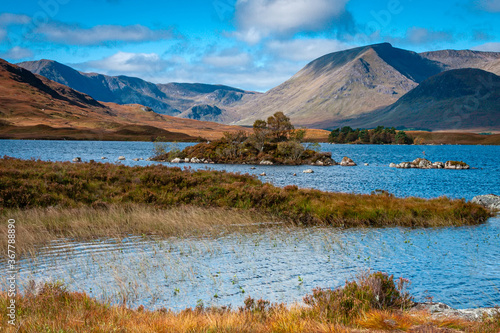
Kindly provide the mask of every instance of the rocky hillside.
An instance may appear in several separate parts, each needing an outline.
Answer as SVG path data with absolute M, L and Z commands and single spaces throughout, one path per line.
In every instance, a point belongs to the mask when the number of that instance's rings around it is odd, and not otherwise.
M 481 131 L 496 130 L 500 129 L 500 77 L 492 73 L 478 69 L 468 69 L 447 70 L 424 81 L 392 105 L 375 111 L 369 114 L 342 122 L 340 125 L 347 125 L 354 127 L 370 128 L 378 125 L 391 126 L 398 128 L 408 128 L 432 130 L 451 130 L 456 129 Z
M 209 105 L 223 108 L 240 100 L 245 95 L 255 93 L 221 85 L 195 84 L 180 83 L 154 84 L 135 77 L 121 76 L 110 76 L 94 73 L 86 73 L 80 72 L 70 67 L 51 60 L 41 60 L 19 63 L 18 65 L 34 73 L 38 74 L 87 94 L 100 101 L 121 104 L 141 104 L 152 108 L 155 112 L 170 115 L 178 115 L 197 105 Z
M 244 117 L 236 123 L 250 125 L 256 118 L 264 118 L 276 111 L 284 111 L 296 125 L 312 126 L 318 128 L 328 128 L 337 121 L 360 115 L 382 106 L 386 106 L 396 101 L 407 92 L 414 88 L 425 79 L 442 71 L 441 67 L 435 62 L 425 58 L 416 53 L 396 48 L 387 43 L 383 43 L 332 53 L 319 58 L 311 62 L 289 80 L 266 93 L 239 105 L 237 111 Z

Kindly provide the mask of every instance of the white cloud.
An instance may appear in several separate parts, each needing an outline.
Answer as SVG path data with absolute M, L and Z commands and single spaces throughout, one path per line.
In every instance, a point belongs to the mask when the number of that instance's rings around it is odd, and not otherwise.
M 0 15 L 0 26 L 16 25 L 16 24 L 20 25 L 27 24 L 31 21 L 30 17 L 23 15 L 7 13 L 3 13 L 1 14 Z
M 203 63 L 216 67 L 238 67 L 247 66 L 251 64 L 252 60 L 251 56 L 247 53 L 243 52 L 239 52 L 238 50 L 234 49 L 230 50 L 218 54 L 208 55 L 203 58 Z
M 472 50 L 482 51 L 491 52 L 500 52 L 500 43 L 498 42 L 492 42 L 490 43 L 486 43 L 472 48 Z
M 84 28 L 61 23 L 51 23 L 39 27 L 35 32 L 42 35 L 48 40 L 52 42 L 62 43 L 72 45 L 99 45 L 114 42 L 138 42 L 153 41 L 165 39 L 172 39 L 176 35 L 170 30 L 151 30 L 150 28 L 140 25 L 121 26 L 117 25 L 101 25 L 88 28 Z
M 236 4 L 236 9 L 235 14 L 238 30 L 235 34 L 236 37 L 249 43 L 253 44 L 270 35 L 289 35 L 301 31 L 316 31 L 331 23 L 333 19 L 341 17 L 345 12 L 345 5 L 350 0 L 238 0 Z
M 165 70 L 168 64 L 166 60 L 162 59 L 158 54 L 153 53 L 149 54 L 143 53 L 135 53 L 119 52 L 104 59 L 91 61 L 81 64 L 75 65 L 84 70 L 88 70 L 91 69 L 100 71 L 106 74 L 117 75 L 123 74 L 134 75 L 145 77 L 157 72 Z
M 331 39 L 314 38 L 316 39 L 297 39 L 285 41 L 279 41 L 277 40 L 267 43 L 267 49 L 281 58 L 297 61 L 310 61 L 327 54 L 354 47 L 340 41 Z
M 495 13 L 500 12 L 500 0 L 480 0 L 479 3 L 479 7 L 484 10 L 486 11 Z
M 415 27 L 408 29 L 406 37 L 409 42 L 413 44 L 424 44 L 443 41 L 452 41 L 453 37 L 451 33 L 443 31 L 434 31 L 424 28 L 418 27 Z
M 8 59 L 17 60 L 29 58 L 32 58 L 34 54 L 31 50 L 17 46 L 15 46 L 6 52 L 2 53 L 2 57 Z

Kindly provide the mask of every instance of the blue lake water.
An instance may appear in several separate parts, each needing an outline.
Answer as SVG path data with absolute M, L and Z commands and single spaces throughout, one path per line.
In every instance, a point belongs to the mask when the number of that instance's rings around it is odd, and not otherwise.
M 307 228 L 301 229 L 264 229 L 253 234 L 235 232 L 218 237 L 156 240 L 137 238 L 56 244 L 33 258 L 25 258 L 20 264 L 20 281 L 63 280 L 71 289 L 85 291 L 92 295 L 118 303 L 125 297 L 129 305 L 178 309 L 196 305 L 200 300 L 207 304 L 240 306 L 246 296 L 290 303 L 299 301 L 315 287 L 336 287 L 365 269 L 379 270 L 411 279 L 412 283 L 410 291 L 421 301 L 429 296 L 458 308 L 493 306 L 500 304 L 500 218 L 496 217 L 481 225 L 468 227 L 425 229 L 390 228 L 370 229 Z M 258 166 L 252 171 L 248 165 L 189 165 L 194 168 L 208 168 L 256 174 L 268 173 L 260 179 L 281 186 L 292 184 L 331 191 L 368 193 L 376 189 L 384 189 L 401 196 L 437 197 L 442 195 L 470 200 L 474 195 L 490 193 L 500 194 L 500 146 L 377 146 L 331 145 L 323 144 L 322 151 L 331 151 L 335 161 L 347 155 L 358 163 L 358 167 L 313 167 L 315 174 L 302 174 L 302 170 L 310 166 Z M 85 161 L 92 159 L 99 161 L 102 155 L 113 163 L 121 154 L 128 159 L 121 163 L 129 165 L 146 165 L 153 162 L 131 160 L 150 157 L 153 143 L 131 142 L 17 141 L 0 141 L 0 155 L 58 161 L 67 161 L 78 155 Z M 405 170 L 388 168 L 390 162 L 410 161 L 424 154 L 431 161 L 461 160 L 476 168 L 471 170 Z M 0 261 L 0 273 L 6 271 L 5 262 Z

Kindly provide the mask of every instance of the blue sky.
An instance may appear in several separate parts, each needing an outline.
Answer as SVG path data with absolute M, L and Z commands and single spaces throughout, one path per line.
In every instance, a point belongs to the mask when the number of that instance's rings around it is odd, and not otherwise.
M 135 76 L 157 83 L 178 82 L 196 82 L 225 84 L 249 90 L 265 91 L 285 81 L 309 62 L 324 54 L 358 46 L 388 41 L 394 46 L 418 52 L 443 49 L 470 49 L 500 52 L 500 0 L 312 0 L 186 0 L 182 1 L 154 0 L 24 0 L 20 1 L 3 1 L 0 5 L 0 57 L 14 63 L 27 60 L 52 59 L 86 72 Z

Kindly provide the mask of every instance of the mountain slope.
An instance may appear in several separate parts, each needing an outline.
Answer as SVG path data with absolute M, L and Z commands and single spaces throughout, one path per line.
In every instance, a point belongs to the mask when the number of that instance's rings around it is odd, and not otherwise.
M 192 84 L 173 83 L 165 84 L 154 84 L 138 78 L 123 76 L 110 76 L 94 73 L 86 73 L 80 72 L 70 67 L 51 60 L 41 60 L 19 63 L 18 65 L 26 69 L 89 95 L 98 100 L 105 102 L 113 102 L 119 104 L 140 104 L 150 107 L 156 112 L 171 115 L 177 115 L 191 108 L 196 105 L 205 104 L 222 107 L 229 105 L 240 100 L 243 95 L 253 93 L 222 85 Z
M 106 140 L 151 140 L 161 136 L 177 141 L 194 140 L 200 136 L 210 139 L 221 137 L 225 131 L 232 132 L 244 129 L 238 127 L 187 119 L 182 119 L 150 112 L 149 109 L 137 104 L 127 105 L 99 102 L 87 95 L 70 88 L 0 59 L 0 138 L 35 138 L 54 139 L 58 138 Z
M 438 51 L 420 53 L 421 56 L 430 60 L 435 61 L 440 63 L 443 70 L 459 69 L 464 68 L 475 68 L 484 70 L 500 75 L 500 52 L 487 52 L 467 50 L 444 50 Z
M 388 126 L 393 126 L 397 128 L 408 128 L 438 130 L 450 130 L 455 129 L 484 131 L 485 130 L 498 130 L 500 126 L 500 77 L 492 73 L 478 69 L 457 69 L 443 72 L 424 81 L 392 105 L 357 118 L 341 122 L 337 125 L 348 125 L 352 127 L 372 128 L 379 125 Z
M 277 111 L 282 111 L 289 116 L 296 125 L 310 126 L 314 124 L 320 128 L 328 128 L 334 122 L 369 112 L 378 107 L 389 105 L 427 78 L 442 71 L 440 66 L 435 62 L 422 57 L 416 53 L 395 48 L 387 43 L 382 43 L 328 54 L 313 61 L 286 82 L 264 94 L 235 106 L 238 113 L 245 117 L 235 123 L 250 125 L 255 119 L 267 117 Z

